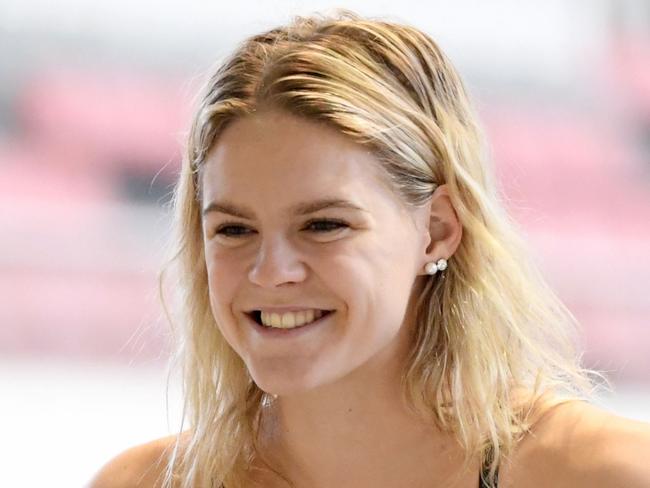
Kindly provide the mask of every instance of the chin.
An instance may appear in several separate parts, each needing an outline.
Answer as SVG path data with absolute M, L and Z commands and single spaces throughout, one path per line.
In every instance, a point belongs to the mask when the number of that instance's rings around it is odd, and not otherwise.
M 290 396 L 299 395 L 315 389 L 325 384 L 332 382 L 332 379 L 325 378 L 320 374 L 315 375 L 311 372 L 303 369 L 294 374 L 291 369 L 285 366 L 276 368 L 266 368 L 261 371 L 249 368 L 251 376 L 258 387 L 263 391 L 269 394 L 281 396 Z

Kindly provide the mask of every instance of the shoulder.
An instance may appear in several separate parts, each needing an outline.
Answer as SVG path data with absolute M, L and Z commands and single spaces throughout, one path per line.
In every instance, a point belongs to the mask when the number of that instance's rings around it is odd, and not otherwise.
M 129 448 L 107 462 L 86 486 L 86 488 L 157 488 L 161 487 L 167 465 L 167 461 L 173 450 L 178 436 L 174 435 L 155 440 Z
M 650 464 L 647 457 L 650 450 L 650 424 L 619 417 L 585 402 L 571 401 L 551 407 L 538 418 L 527 435 L 522 439 L 510 458 L 503 464 L 501 488 L 535 486 L 535 487 L 610 488 L 620 487 L 639 488 L 650 486 Z

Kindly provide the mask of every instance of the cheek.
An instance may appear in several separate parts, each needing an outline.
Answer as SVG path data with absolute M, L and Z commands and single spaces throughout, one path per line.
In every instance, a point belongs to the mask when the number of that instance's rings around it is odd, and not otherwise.
M 206 249 L 206 265 L 208 276 L 208 280 L 210 301 L 215 317 L 217 320 L 229 317 L 231 313 L 231 305 L 235 297 L 237 286 L 241 281 L 244 271 L 241 265 L 241 260 L 229 258 L 225 256 L 221 253 L 211 252 L 209 245 Z
M 233 309 L 233 305 L 236 301 L 238 289 L 242 274 L 238 260 L 227 259 L 223 256 L 218 256 L 209 253 L 209 249 L 206 249 L 206 263 L 208 278 L 209 301 L 213 317 L 219 330 L 226 341 L 240 356 L 244 357 L 246 350 L 242 347 L 243 342 Z
M 402 243 L 400 253 L 400 243 L 394 244 L 391 240 L 379 238 L 365 240 L 332 257 L 322 269 L 321 276 L 325 276 L 330 287 L 339 290 L 342 299 L 347 302 L 350 312 L 357 317 L 378 318 L 387 312 L 396 308 L 396 304 L 401 303 L 408 294 L 409 283 L 412 279 L 409 272 L 411 265 L 405 259 L 408 255 Z
M 371 245 L 365 246 L 354 261 L 349 263 L 351 279 L 355 285 L 350 289 L 350 293 L 357 297 L 357 304 L 362 308 L 357 312 L 364 315 L 381 329 L 397 330 L 402 323 L 415 277 L 413 271 L 415 251 L 409 248 L 409 239 L 398 239 L 394 236 L 386 235 L 377 238 Z

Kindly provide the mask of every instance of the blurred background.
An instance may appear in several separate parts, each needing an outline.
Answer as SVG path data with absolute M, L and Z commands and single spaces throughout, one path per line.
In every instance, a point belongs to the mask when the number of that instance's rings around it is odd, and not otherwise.
M 581 323 L 585 364 L 605 372 L 616 388 L 613 394 L 601 396 L 602 405 L 625 416 L 650 421 L 650 40 L 650 1 L 641 0 L 453 1 L 257 1 L 223 2 L 199 0 L 159 1 L 4 0 L 0 5 L 0 415 L 5 425 L 0 454 L 6 486 L 81 486 L 105 461 L 128 446 L 172 433 L 178 428 L 181 416 L 178 383 L 172 376 L 167 393 L 167 327 L 157 295 L 157 274 L 163 265 L 169 229 L 168 199 L 178 168 L 191 100 L 208 70 L 247 36 L 288 20 L 293 15 L 340 7 L 415 25 L 431 35 L 454 62 L 466 82 L 489 138 L 504 200 L 521 227 L 546 277 Z

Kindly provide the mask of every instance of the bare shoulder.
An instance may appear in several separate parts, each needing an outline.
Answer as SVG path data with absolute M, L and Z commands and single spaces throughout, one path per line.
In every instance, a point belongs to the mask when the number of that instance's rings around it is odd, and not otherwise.
M 163 479 L 168 459 L 174 448 L 178 436 L 174 435 L 155 440 L 129 448 L 107 462 L 87 485 L 86 488 L 159 488 Z
M 628 419 L 615 415 L 585 402 L 571 401 L 550 408 L 534 423 L 530 433 L 525 436 L 509 460 L 504 463 L 500 488 L 522 487 L 587 488 L 635 488 L 650 487 L 650 464 L 648 456 L 650 452 L 650 424 Z

